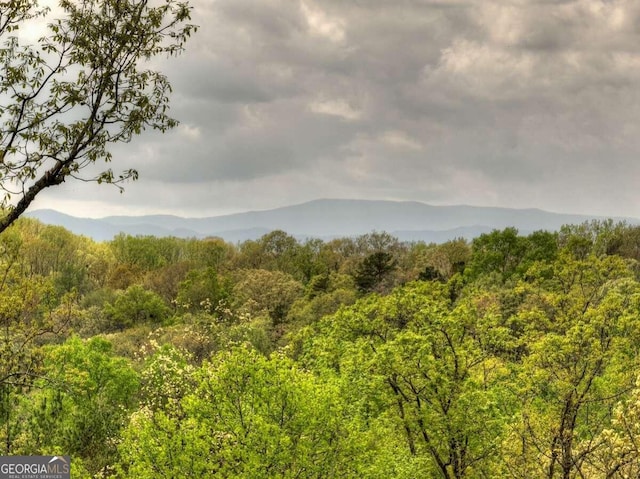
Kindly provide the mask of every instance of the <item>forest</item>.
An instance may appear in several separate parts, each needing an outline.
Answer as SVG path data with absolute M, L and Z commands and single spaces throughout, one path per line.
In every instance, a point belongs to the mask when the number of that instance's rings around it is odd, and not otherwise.
M 383 232 L 333 240 L 298 239 L 280 230 L 234 246 L 217 238 L 187 239 L 119 235 L 102 243 L 23 217 L 0 235 L 0 455 L 70 455 L 73 478 L 406 478 L 636 478 L 640 476 L 640 226 L 603 220 L 523 235 L 513 228 L 440 244 L 404 243 Z

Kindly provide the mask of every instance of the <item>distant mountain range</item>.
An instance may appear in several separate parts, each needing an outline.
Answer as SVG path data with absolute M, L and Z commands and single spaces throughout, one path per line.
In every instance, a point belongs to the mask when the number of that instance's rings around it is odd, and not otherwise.
M 577 224 L 594 219 L 604 219 L 596 216 L 551 213 L 538 209 L 519 209 L 465 206 L 435 206 L 417 202 L 324 199 L 275 209 L 203 218 L 186 218 L 168 215 L 126 216 L 113 216 L 97 219 L 73 217 L 53 210 L 36 210 L 26 215 L 48 224 L 63 226 L 74 233 L 87 236 L 99 241 L 109 240 L 118 234 L 188 237 L 201 238 L 211 236 L 217 236 L 234 243 L 257 238 L 271 231 L 279 229 L 299 238 L 315 237 L 324 239 L 365 234 L 374 231 L 386 231 L 404 241 L 442 242 L 459 237 L 470 239 L 491 230 L 514 226 L 524 235 L 537 230 L 556 230 L 565 224 Z M 613 218 L 633 224 L 640 224 L 640 220 L 633 218 Z

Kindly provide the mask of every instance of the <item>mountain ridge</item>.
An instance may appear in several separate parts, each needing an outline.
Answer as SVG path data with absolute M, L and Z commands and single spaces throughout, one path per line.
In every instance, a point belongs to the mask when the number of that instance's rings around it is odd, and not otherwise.
M 228 241 L 237 242 L 256 238 L 269 231 L 281 230 L 300 238 L 316 237 L 326 239 L 344 236 L 355 236 L 373 231 L 386 231 L 392 234 L 396 233 L 399 239 L 409 241 L 443 242 L 456 237 L 471 238 L 488 231 L 512 226 L 524 233 L 539 230 L 557 230 L 564 224 L 575 224 L 594 219 L 606 219 L 602 216 L 555 213 L 535 208 L 518 209 L 514 208 L 459 205 L 432 205 L 415 201 L 320 199 L 284 207 L 205 217 L 184 217 L 173 215 L 109 216 L 101 218 L 80 218 L 52 210 L 36 210 L 26 215 L 46 223 L 62 226 L 77 234 L 88 236 L 98 241 L 109 240 L 119 233 L 138 235 L 193 237 L 219 236 Z M 616 216 L 614 220 L 640 225 L 640 219 Z

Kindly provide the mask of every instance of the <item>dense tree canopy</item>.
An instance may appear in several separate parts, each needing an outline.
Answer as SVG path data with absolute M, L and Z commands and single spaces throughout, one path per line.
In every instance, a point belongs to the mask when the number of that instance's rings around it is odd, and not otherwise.
M 445 244 L 401 243 L 383 232 L 356 238 L 299 241 L 281 231 L 236 246 L 211 238 L 205 240 L 122 236 L 100 244 L 58 228 L 23 219 L 0 235 L 0 444 L 3 454 L 71 454 L 75 477 L 352 478 L 518 478 L 523 479 L 636 478 L 640 469 L 639 387 L 640 375 L 640 272 L 636 256 L 640 247 L 636 227 L 606 222 L 564 227 L 561 231 L 521 235 L 512 228 Z

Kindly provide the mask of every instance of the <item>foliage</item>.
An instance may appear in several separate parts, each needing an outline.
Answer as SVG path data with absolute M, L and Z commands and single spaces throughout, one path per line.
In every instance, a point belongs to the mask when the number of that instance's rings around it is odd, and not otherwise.
M 104 305 L 104 313 L 115 329 L 123 329 L 139 323 L 149 321 L 160 325 L 169 315 L 169 309 L 160 297 L 154 293 L 145 289 L 139 285 L 134 285 L 129 287 L 126 291 L 118 293 L 114 302 Z
M 504 408 L 510 397 L 499 384 L 505 375 L 501 361 L 483 352 L 481 330 L 477 317 L 467 304 L 453 308 L 448 297 L 446 286 L 438 283 L 415 283 L 395 290 L 387 297 L 369 297 L 323 321 L 319 327 L 326 332 L 312 338 L 311 350 L 306 358 L 318 366 L 325 365 L 348 374 L 355 387 L 373 391 L 362 395 L 372 401 L 364 408 L 374 412 L 381 403 L 387 405 L 377 413 L 393 417 L 396 435 L 403 438 L 406 453 L 411 457 L 421 456 L 429 459 L 424 466 L 429 475 L 450 478 L 468 477 L 471 471 L 488 473 L 499 449 L 496 441 L 505 423 Z M 363 379 L 372 383 L 363 385 Z
M 362 292 L 382 291 L 386 291 L 390 288 L 384 283 L 396 267 L 396 263 L 392 255 L 384 251 L 373 252 L 361 261 L 356 271 L 355 280 L 357 286 Z
M 549 477 L 571 477 L 584 474 L 585 462 L 600 446 L 597 439 L 611 419 L 611 410 L 618 397 L 631 389 L 639 357 L 640 323 L 637 313 L 640 302 L 640 289 L 637 283 L 630 281 L 629 272 L 622 261 L 615 257 L 590 257 L 579 261 L 565 253 L 555 264 L 553 279 L 541 279 L 536 289 L 537 302 L 523 305 L 518 315 L 520 321 L 529 323 L 523 335 L 529 353 L 522 360 L 519 383 L 522 393 L 518 424 L 513 425 L 511 444 L 519 444 L 516 448 L 508 447 L 505 457 L 511 468 L 522 477 L 545 475 Z
M 19 431 L 13 445 L 12 453 L 25 455 L 46 453 L 53 451 L 81 458 L 85 467 L 92 473 L 98 472 L 112 463 L 116 450 L 117 438 L 127 412 L 135 404 L 135 395 L 138 390 L 138 377 L 124 359 L 113 356 L 110 343 L 97 337 L 85 342 L 75 337 L 63 345 L 45 348 L 42 374 L 33 391 L 24 397 L 16 414 Z
M 116 184 L 137 176 L 137 171 L 130 169 L 118 175 L 108 168 L 95 174 L 94 163 L 111 161 L 110 144 L 129 141 L 147 127 L 164 131 L 176 125 L 176 121 L 168 116 L 170 86 L 166 77 L 159 72 L 145 69 L 145 62 L 159 55 L 179 53 L 195 27 L 188 24 L 190 13 L 188 6 L 175 0 L 165 0 L 153 7 L 147 0 L 64 0 L 60 2 L 61 18 L 49 19 L 49 9 L 38 9 L 35 0 L 10 0 L 2 3 L 0 22 L 0 63 L 2 70 L 0 77 L 0 187 L 3 193 L 0 203 L 6 209 L 0 221 L 1 232 L 20 216 L 43 189 L 60 184 L 69 178 Z M 15 32 L 39 21 L 42 16 L 48 20 L 48 33 L 30 45 Z
M 593 223 L 522 236 L 513 229 L 492 232 L 469 243 L 461 239 L 440 245 L 404 244 L 383 233 L 331 240 L 298 240 L 280 231 L 234 247 L 214 238 L 205 240 L 122 236 L 102 245 L 32 220 L 22 220 L 0 236 L 0 439 L 6 453 L 71 453 L 79 476 L 182 477 L 461 478 L 636 478 L 639 465 L 637 412 L 640 368 L 640 270 L 635 256 L 637 227 L 609 222 Z M 93 338 L 67 340 L 71 330 Z
M 176 303 L 179 308 L 185 311 L 204 311 L 209 313 L 215 310 L 228 296 L 226 284 L 220 280 L 216 271 L 211 267 L 203 268 L 193 269 L 187 273 L 185 279 L 178 284 L 178 290 L 176 298 Z
M 243 270 L 238 272 L 233 291 L 233 296 L 239 308 L 255 316 L 264 315 L 272 319 L 274 326 L 284 321 L 292 305 L 303 293 L 303 288 L 301 284 L 288 274 L 279 271 L 257 270 Z
M 142 405 L 153 411 L 175 411 L 183 398 L 188 392 L 192 391 L 195 384 L 194 369 L 189 363 L 189 355 L 182 352 L 173 346 L 167 345 L 159 346 L 155 343 L 156 349 L 148 358 L 141 374 L 142 388 Z
M 282 356 L 267 358 L 244 348 L 237 348 L 229 352 L 219 354 L 209 363 L 203 365 L 197 376 L 196 393 L 183 397 L 178 414 L 170 409 L 155 411 L 145 407 L 133 415 L 130 427 L 126 430 L 121 448 L 123 459 L 121 476 L 140 478 L 201 476 L 227 478 L 307 477 L 312 478 L 357 477 L 358 459 L 348 435 L 347 423 L 342 420 L 341 407 L 335 388 L 320 382 L 310 374 L 300 370 L 289 360 Z

